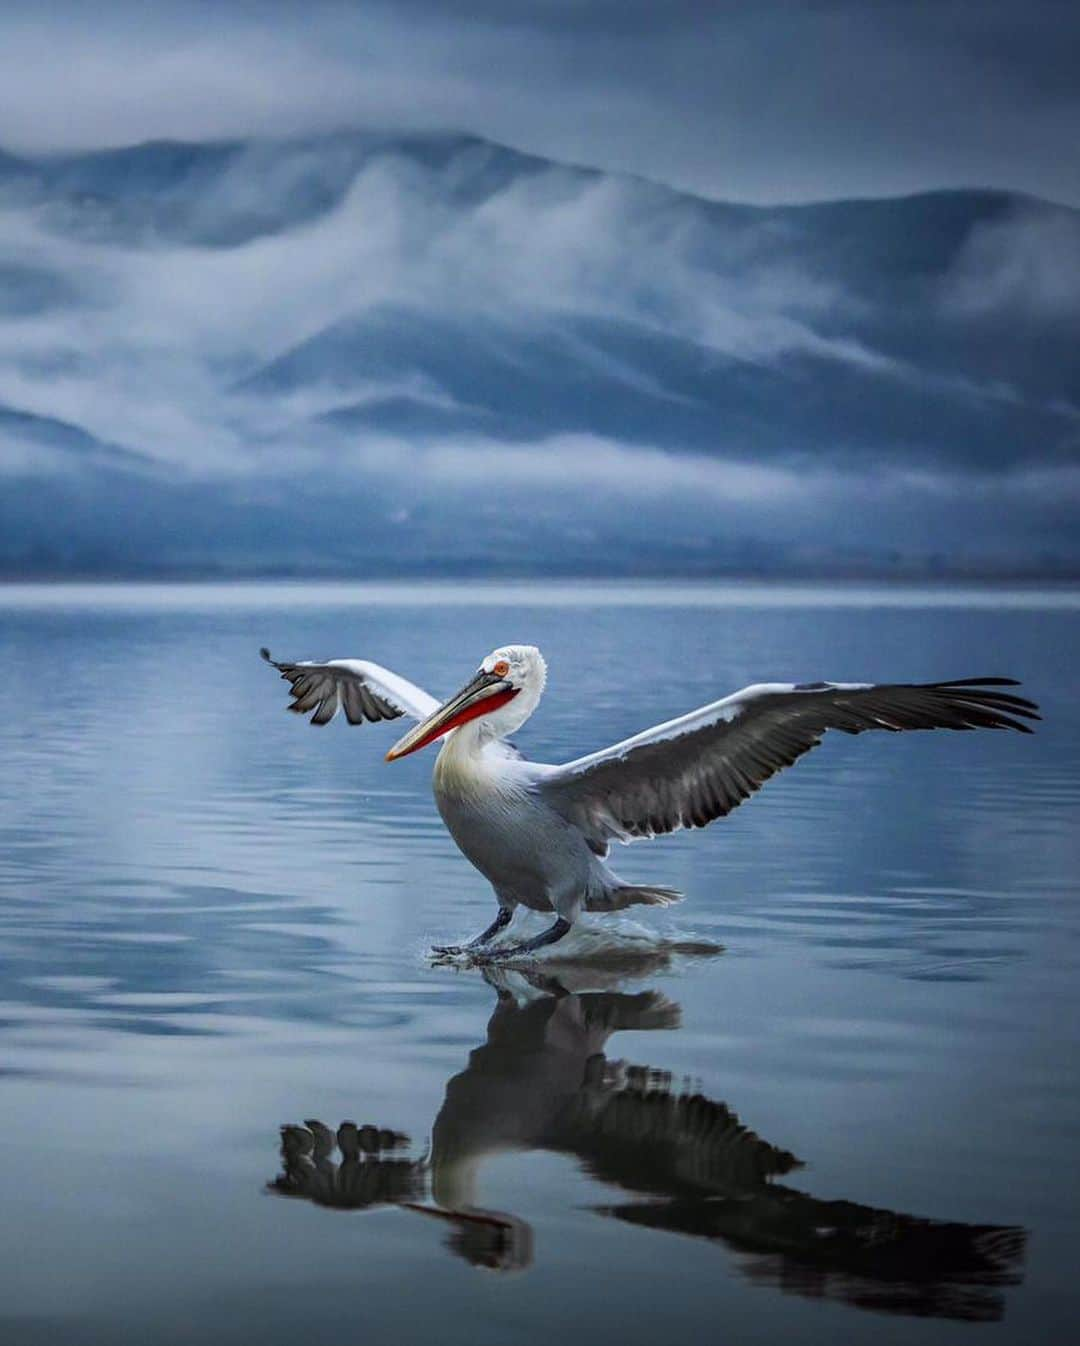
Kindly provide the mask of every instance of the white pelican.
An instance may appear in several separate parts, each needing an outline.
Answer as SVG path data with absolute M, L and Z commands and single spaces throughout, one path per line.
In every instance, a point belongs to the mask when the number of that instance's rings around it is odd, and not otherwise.
M 613 911 L 634 904 L 665 905 L 681 895 L 669 888 L 625 883 L 606 864 L 608 845 L 704 825 L 732 811 L 771 776 L 817 745 L 828 728 L 855 734 L 870 730 L 1009 728 L 1031 733 L 1024 719 L 1039 719 L 1033 702 L 1002 690 L 1015 679 L 982 678 L 925 684 L 812 683 L 755 685 L 562 766 L 530 762 L 505 740 L 528 720 L 540 700 L 546 681 L 546 663 L 534 645 L 505 645 L 489 654 L 463 689 L 442 704 L 409 681 L 372 662 L 351 659 L 293 663 L 273 661 L 265 648 L 260 653 L 291 683 L 292 711 L 312 714 L 311 724 L 326 725 L 343 705 L 350 724 L 410 717 L 418 722 L 385 755 L 391 762 L 442 738 L 432 777 L 436 805 L 457 846 L 494 887 L 499 911 L 491 925 L 467 945 L 435 948 L 442 955 L 479 950 L 509 923 L 517 905 L 556 913 L 555 923 L 530 941 L 477 954 L 477 959 L 518 956 L 562 939 L 582 911 Z

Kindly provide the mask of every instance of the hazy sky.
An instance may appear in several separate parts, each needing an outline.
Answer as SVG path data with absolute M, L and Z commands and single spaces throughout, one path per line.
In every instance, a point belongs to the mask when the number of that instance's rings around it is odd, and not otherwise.
M 101 0 L 97 4 L 5 0 L 0 12 L 0 144 L 23 149 L 266 133 L 284 135 L 348 125 L 462 128 L 544 154 L 644 174 L 711 196 L 763 201 L 888 194 L 949 185 L 1001 185 L 1080 205 L 1080 7 L 1072 0 L 843 0 L 802 3 L 720 0 L 483 0 L 470 4 L 414 0 L 364 4 L 325 0 L 159 0 L 154 4 Z

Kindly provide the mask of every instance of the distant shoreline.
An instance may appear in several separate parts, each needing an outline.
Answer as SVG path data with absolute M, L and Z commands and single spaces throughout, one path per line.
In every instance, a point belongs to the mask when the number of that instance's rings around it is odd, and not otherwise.
M 519 583 L 646 584 L 650 583 L 794 585 L 977 586 L 1080 586 L 1080 569 L 1062 566 L 1061 570 L 981 567 L 835 568 L 824 567 L 795 570 L 696 570 L 676 567 L 587 571 L 570 567 L 529 570 L 505 568 L 495 572 L 489 562 L 473 566 L 365 568 L 361 571 L 336 569 L 322 571 L 288 568 L 263 570 L 205 567 L 115 569 L 0 570 L 0 585 L 125 584 L 340 584 Z
M 1080 582 L 1026 583 L 779 580 L 568 579 L 562 578 L 454 579 L 444 577 L 425 579 L 305 580 L 119 581 L 0 582 L 0 612 L 47 610 L 165 610 L 321 608 L 467 607 L 639 608 L 884 609 L 1054 610 L 1080 611 Z

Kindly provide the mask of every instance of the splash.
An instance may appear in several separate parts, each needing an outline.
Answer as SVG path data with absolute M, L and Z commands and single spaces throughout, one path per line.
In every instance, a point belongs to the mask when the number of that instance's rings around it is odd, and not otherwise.
M 540 966 L 554 968 L 570 964 L 585 964 L 610 971 L 645 972 L 663 968 L 679 957 L 715 957 L 724 952 L 722 944 L 685 932 L 644 924 L 620 913 L 593 915 L 584 912 L 570 931 L 556 943 L 519 956 L 499 960 L 496 966 Z M 441 956 L 438 961 L 464 967 L 476 965 L 490 966 L 486 955 L 516 946 L 542 932 L 551 922 L 551 914 L 526 911 L 518 913 L 509 927 L 480 950 L 463 949 L 459 953 Z

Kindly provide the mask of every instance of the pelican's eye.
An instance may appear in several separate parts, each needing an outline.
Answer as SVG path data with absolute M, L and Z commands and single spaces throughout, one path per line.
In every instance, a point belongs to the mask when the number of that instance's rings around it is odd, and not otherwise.
M 510 665 L 506 660 L 500 659 L 493 665 L 492 672 L 499 677 L 505 677 L 509 671 Z

